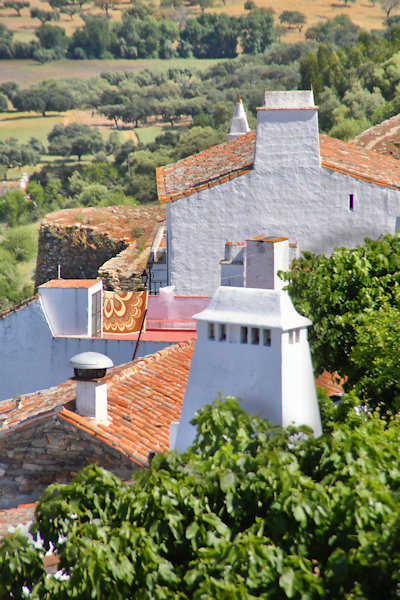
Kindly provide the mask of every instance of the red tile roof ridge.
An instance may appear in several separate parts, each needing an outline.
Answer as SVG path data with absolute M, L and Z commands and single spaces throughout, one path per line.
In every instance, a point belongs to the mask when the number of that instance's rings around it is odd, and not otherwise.
M 40 285 L 38 289 L 45 289 L 49 288 L 62 289 L 66 288 L 89 289 L 103 280 L 101 278 L 91 279 L 66 279 L 60 278 L 50 280 L 45 283 Z
M 240 176 L 251 171 L 253 166 L 256 131 L 252 131 L 231 141 L 212 147 L 193 155 L 157 169 L 157 181 L 159 201 L 162 203 L 176 200 L 229 180 L 233 177 Z M 321 134 L 319 134 L 321 166 L 365 181 L 369 183 L 394 189 L 400 189 L 400 162 L 396 158 Z

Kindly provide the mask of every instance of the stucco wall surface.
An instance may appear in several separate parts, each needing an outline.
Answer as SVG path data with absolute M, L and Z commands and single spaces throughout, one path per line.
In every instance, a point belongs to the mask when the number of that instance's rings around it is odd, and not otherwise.
M 369 183 L 322 167 L 269 167 L 265 163 L 263 169 L 245 174 L 229 182 L 195 193 L 171 203 L 168 212 L 170 216 L 168 245 L 170 264 L 170 284 L 175 284 L 177 295 L 211 295 L 220 283 L 220 261 L 224 256 L 225 240 L 238 241 L 262 234 L 288 237 L 290 242 L 297 242 L 301 251 L 330 254 L 336 246 L 352 247 L 363 242 L 365 237 L 376 238 L 382 233 L 395 231 L 396 217 L 400 216 L 400 192 Z M 353 194 L 354 208 L 352 212 L 349 208 L 349 194 Z
M 19 309 L 0 320 L 0 401 L 5 399 L 54 386 L 66 380 L 73 375 L 73 371 L 69 364 L 70 358 L 76 354 L 87 351 L 93 351 L 105 354 L 111 358 L 116 365 L 128 362 L 132 359 L 136 343 L 134 340 L 122 340 L 93 338 L 59 337 L 53 338 L 38 300 Z M 169 343 L 162 342 L 140 341 L 137 357 L 153 353 L 169 345 Z
M 211 402 L 218 397 L 220 392 L 224 395 L 231 395 L 241 398 L 241 408 L 252 414 L 258 414 L 273 421 L 278 424 L 282 424 L 282 416 L 281 403 L 277 401 L 281 395 L 281 380 L 279 376 L 281 369 L 281 337 L 279 331 L 271 331 L 271 346 L 257 346 L 249 344 L 231 343 L 224 341 L 213 341 L 205 339 L 197 339 L 193 355 L 177 436 L 177 451 L 184 451 L 188 445 L 192 443 L 195 433 L 195 429 L 190 423 L 196 411 L 205 404 Z

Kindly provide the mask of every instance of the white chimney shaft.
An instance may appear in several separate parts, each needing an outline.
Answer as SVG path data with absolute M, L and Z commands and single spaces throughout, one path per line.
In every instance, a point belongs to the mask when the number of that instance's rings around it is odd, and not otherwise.
M 95 419 L 98 422 L 105 422 L 108 416 L 107 405 L 107 384 L 104 378 L 107 368 L 112 367 L 113 363 L 110 358 L 102 354 L 94 352 L 86 352 L 77 355 L 70 359 L 70 365 L 74 367 L 76 382 L 76 409 L 79 415 Z

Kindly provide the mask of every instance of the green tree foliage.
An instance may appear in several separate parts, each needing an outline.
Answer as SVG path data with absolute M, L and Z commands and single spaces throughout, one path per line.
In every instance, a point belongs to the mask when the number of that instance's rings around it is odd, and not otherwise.
M 320 22 L 306 30 L 306 39 L 313 39 L 319 42 L 330 43 L 340 47 L 351 46 L 357 43 L 360 31 L 360 27 L 354 24 L 347 15 L 339 15 L 331 19 Z
M 0 112 L 7 111 L 8 107 L 8 100 L 6 96 L 2 93 L 0 92 Z
M 36 255 L 37 247 L 37 235 L 36 239 L 31 229 L 26 226 L 20 226 L 7 229 L 3 240 L 1 243 L 1 247 L 6 249 L 14 257 L 17 262 L 20 262 L 28 260 Z
M 75 107 L 75 99 L 65 82 L 50 81 L 38 86 L 32 86 L 28 88 L 20 90 L 14 94 L 12 102 L 15 108 L 19 111 L 29 111 L 38 112 L 45 116 L 47 112 L 52 111 L 58 112 L 62 111 L 69 110 Z
M 110 474 L 94 466 L 85 468 L 70 485 L 50 485 L 37 506 L 33 534 L 40 532 L 45 547 L 31 557 L 32 547 L 9 538 L 0 544 L 1 576 L 1 589 L 19 594 L 25 584 L 34 598 L 125 598 L 199 600 L 203 598 L 254 600 L 357 599 L 396 598 L 400 553 L 398 510 L 398 448 L 399 426 L 397 421 L 386 423 L 375 414 L 342 425 L 338 419 L 331 431 L 317 440 L 291 429 L 285 430 L 259 418 L 242 413 L 233 397 L 202 408 L 196 419 L 198 434 L 193 447 L 181 455 L 174 453 L 157 455 L 150 468 L 134 475 L 134 485 L 126 485 Z M 60 575 L 44 578 L 38 559 L 52 542 L 60 559 Z M 329 409 L 327 428 L 337 415 Z
M 17 14 L 20 18 L 21 12 L 23 8 L 27 8 L 31 5 L 28 1 L 22 0 L 4 0 L 3 4 L 4 8 L 10 8 L 14 10 L 16 10 Z
M 302 28 L 306 21 L 306 16 L 302 13 L 298 11 L 292 11 L 284 10 L 279 16 L 279 21 L 283 24 L 287 24 L 290 28 L 297 27 L 300 32 Z
M 75 59 L 96 58 L 104 58 L 113 40 L 113 36 L 111 23 L 106 19 L 92 17 L 87 19 L 84 26 L 76 29 L 72 36 L 70 45 L 68 51 L 68 56 Z
M 57 14 L 53 11 L 47 11 L 34 7 L 35 8 L 31 8 L 30 14 L 32 19 L 36 18 L 40 21 L 42 25 L 49 21 L 54 20 L 55 20 L 55 15 Z
M 225 14 L 219 14 L 212 13 L 208 14 L 203 14 L 195 19 L 189 19 L 180 35 L 180 45 L 177 51 L 184 55 L 189 51 L 197 58 L 234 58 L 237 54 L 237 47 L 240 28 L 238 19 L 229 16 Z
M 19 144 L 16 138 L 11 137 L 1 141 L 0 139 L 0 167 L 2 171 L 2 178 L 6 177 L 8 168 L 22 167 L 26 165 L 36 165 L 39 161 L 44 150 L 44 149 L 40 141 L 36 138 L 31 138 L 28 144 Z
M 378 367 L 371 362 L 370 371 L 366 370 L 367 362 L 374 350 L 378 352 L 379 346 L 377 342 L 367 354 L 367 344 L 375 340 L 390 326 L 382 320 L 382 307 L 391 306 L 398 314 L 400 298 L 398 288 L 400 281 L 400 235 L 387 234 L 375 241 L 366 239 L 363 246 L 358 246 L 353 249 L 339 248 L 328 258 L 322 255 L 305 254 L 305 258 L 295 261 L 290 272 L 281 275 L 285 280 L 290 281 L 289 292 L 298 311 L 313 320 L 313 326 L 309 331 L 314 366 L 319 373 L 325 368 L 331 372 L 336 372 L 349 378 L 346 385 L 349 389 L 357 384 L 357 391 L 365 393 L 371 389 L 382 387 L 382 383 L 372 382 L 387 357 L 388 348 L 382 348 L 382 354 L 377 359 Z M 384 402 L 388 409 L 397 404 L 396 383 L 388 381 L 387 385 L 393 392 L 392 396 L 384 392 L 375 395 Z M 393 325 L 393 336 L 397 335 L 397 327 Z M 370 319 L 371 327 L 366 329 L 366 324 Z M 371 378 L 370 389 L 365 382 Z M 364 358 L 361 362 L 361 352 L 365 352 Z
M 264 52 L 267 47 L 275 40 L 274 31 L 273 15 L 271 9 L 265 9 L 257 8 L 252 10 L 246 15 L 241 18 L 241 32 L 240 37 L 242 49 L 245 54 L 256 54 Z
M 65 51 L 69 43 L 69 39 L 66 33 L 65 29 L 59 26 L 53 26 L 48 24 L 44 24 L 35 30 L 35 35 L 39 40 L 42 47 L 48 49 L 59 49 L 63 52 Z
M 102 150 L 104 146 L 104 143 L 100 132 L 84 124 L 72 123 L 66 126 L 59 124 L 55 125 L 48 135 L 49 146 L 48 150 L 49 154 L 56 155 L 67 156 L 76 155 L 80 161 L 83 154 L 93 154 Z

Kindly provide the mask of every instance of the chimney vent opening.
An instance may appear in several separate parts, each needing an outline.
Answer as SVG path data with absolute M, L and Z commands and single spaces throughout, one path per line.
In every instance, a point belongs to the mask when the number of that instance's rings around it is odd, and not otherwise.
M 74 374 L 76 379 L 85 381 L 102 378 L 105 376 L 107 368 L 113 367 L 113 361 L 105 355 L 95 352 L 86 352 L 73 356 L 68 363 L 74 368 Z

